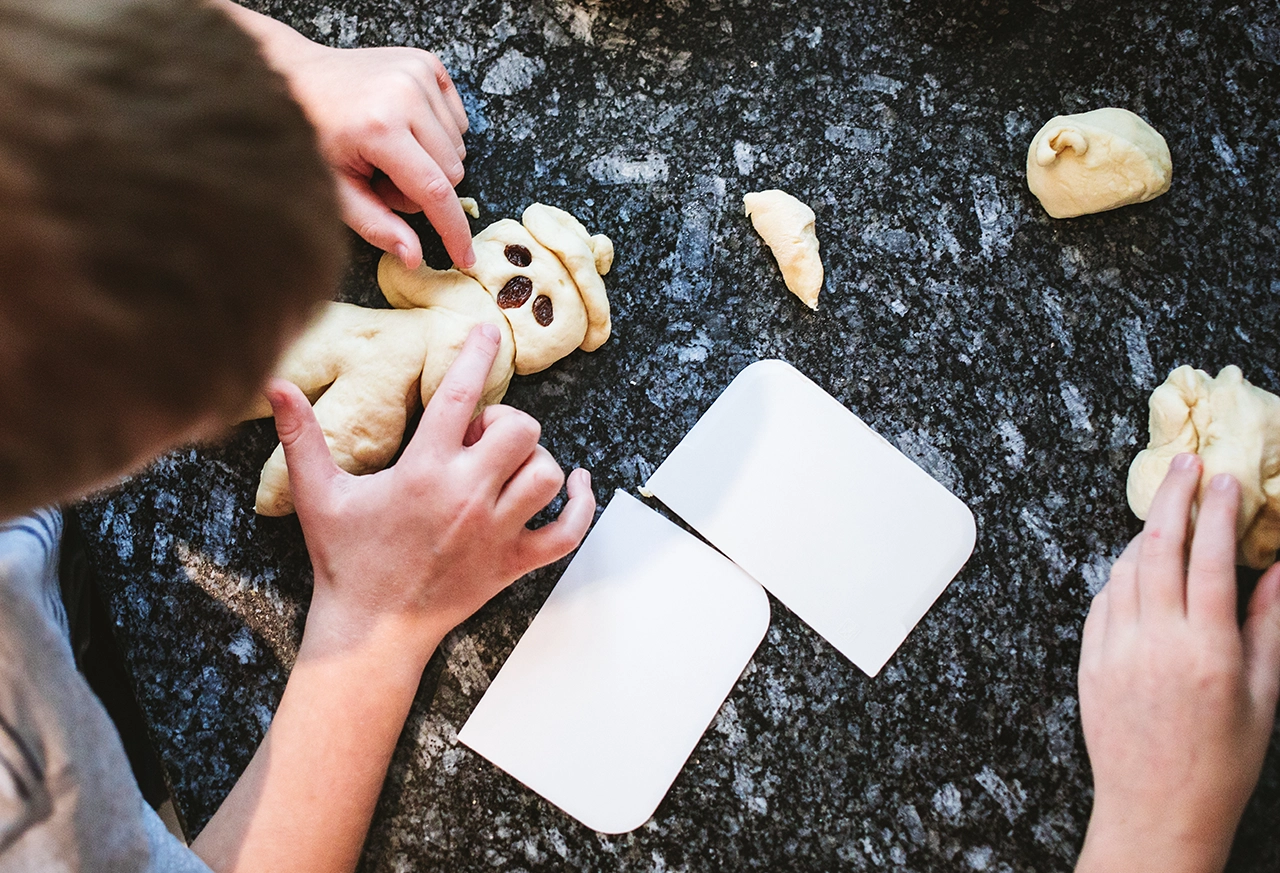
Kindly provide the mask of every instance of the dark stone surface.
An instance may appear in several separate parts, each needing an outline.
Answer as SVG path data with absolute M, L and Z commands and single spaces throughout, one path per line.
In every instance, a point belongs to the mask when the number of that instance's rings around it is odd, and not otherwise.
M 516 584 L 451 636 L 428 670 L 369 836 L 367 870 L 923 870 L 1068 871 L 1089 812 L 1090 780 L 1079 728 L 1074 674 L 1082 619 L 1113 558 L 1138 527 L 1124 503 L 1125 470 L 1145 434 L 1145 397 L 1173 366 L 1240 364 L 1253 382 L 1280 391 L 1278 208 L 1280 18 L 1271 4 L 1059 2 L 643 2 L 332 0 L 329 5 L 292 1 L 262 6 L 317 39 L 343 46 L 407 43 L 436 50 L 454 73 L 473 120 L 465 193 L 479 199 L 486 223 L 539 200 L 563 206 L 617 241 L 618 259 L 609 279 L 616 335 L 605 347 L 515 382 L 507 400 L 543 421 L 546 445 L 565 466 L 589 465 L 600 497 L 642 482 L 743 366 L 765 356 L 790 360 L 963 498 L 978 518 L 979 542 L 970 563 L 876 680 L 869 680 L 775 602 L 773 626 L 753 662 L 652 820 L 633 834 L 608 838 L 589 832 L 456 743 L 457 731 L 563 569 L 555 565 Z M 85 510 L 97 562 L 181 809 L 198 830 L 233 783 L 269 723 L 297 645 L 311 577 L 296 522 L 256 518 L 251 511 L 257 469 L 273 445 L 269 425 L 246 425 L 223 447 L 178 453 Z M 1049 220 L 1023 185 L 1028 139 L 1050 115 L 1111 105 L 1138 111 L 1168 139 L 1176 169 L 1172 192 L 1149 204 L 1071 221 Z M 775 264 L 740 212 L 743 193 L 783 186 L 815 207 L 828 273 L 820 309 L 812 314 L 784 291 Z M 1280 870 L 1280 757 L 1273 751 L 1235 847 L 1233 871 Z M 372 253 L 359 246 L 345 296 L 373 302 Z

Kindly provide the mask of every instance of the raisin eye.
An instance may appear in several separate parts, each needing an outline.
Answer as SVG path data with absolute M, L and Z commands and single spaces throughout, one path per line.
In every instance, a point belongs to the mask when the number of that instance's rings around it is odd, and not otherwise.
M 524 246 L 512 244 L 505 247 L 504 254 L 507 260 L 512 264 L 520 268 L 528 267 L 531 263 L 531 252 Z
M 506 283 L 498 294 L 496 299 L 499 307 L 504 309 L 521 307 L 532 295 L 533 287 L 532 281 L 526 276 L 515 276 Z
M 551 324 L 554 317 L 552 301 L 547 295 L 540 295 L 535 301 L 532 308 L 535 319 L 541 326 L 547 326 Z

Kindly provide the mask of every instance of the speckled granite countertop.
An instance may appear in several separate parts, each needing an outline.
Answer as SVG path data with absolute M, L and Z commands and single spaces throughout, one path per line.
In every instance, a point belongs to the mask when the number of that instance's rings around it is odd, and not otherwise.
M 436 50 L 454 73 L 473 120 L 465 193 L 477 197 L 488 220 L 515 215 L 533 199 L 564 206 L 617 241 L 612 341 L 513 385 L 508 401 L 542 420 L 546 444 L 563 465 L 589 465 L 600 497 L 639 485 L 743 366 L 765 356 L 790 360 L 971 505 L 980 531 L 973 559 L 876 680 L 869 680 L 778 604 L 765 642 L 651 822 L 630 835 L 605 838 L 583 828 L 457 743 L 455 734 L 562 571 L 563 563 L 523 580 L 454 633 L 428 668 L 368 841 L 367 871 L 1069 870 L 1084 829 L 1090 793 L 1074 680 L 1082 618 L 1112 559 L 1138 527 L 1124 503 L 1124 474 L 1145 433 L 1145 398 L 1172 366 L 1241 364 L 1255 383 L 1280 391 L 1278 224 L 1280 17 L 1271 4 L 1071 2 L 666 0 L 660 1 L 330 0 L 330 5 L 289 0 L 261 6 L 315 38 L 342 46 L 406 43 Z M 255 518 L 250 507 L 258 468 L 273 444 L 269 424 L 246 425 L 223 447 L 176 453 L 118 492 L 92 500 L 84 510 L 95 557 L 181 810 L 198 830 L 233 783 L 268 724 L 297 647 L 310 574 L 295 521 Z M 1135 109 L 1167 137 L 1175 163 L 1173 191 L 1150 204 L 1064 223 L 1047 219 L 1023 184 L 1028 139 L 1050 115 L 1109 105 Z M 743 192 L 783 186 L 814 206 L 829 278 L 817 313 L 786 294 L 772 260 L 740 212 Z M 1232 871 L 1280 870 L 1280 754 L 1271 755 L 1237 842 Z M 344 296 L 372 303 L 374 255 L 358 246 Z

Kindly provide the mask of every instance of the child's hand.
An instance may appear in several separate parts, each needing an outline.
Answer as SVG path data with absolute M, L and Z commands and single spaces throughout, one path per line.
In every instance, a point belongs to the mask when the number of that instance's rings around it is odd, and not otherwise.
M 510 407 L 490 407 L 476 420 L 471 420 L 499 345 L 498 331 L 489 324 L 474 329 L 425 411 L 417 430 L 396 465 L 372 475 L 352 476 L 335 466 L 308 401 L 294 385 L 275 379 L 268 391 L 287 460 L 297 512 L 314 566 L 315 589 L 307 626 L 333 640 L 371 633 L 397 635 L 424 663 L 444 635 L 519 576 L 566 555 L 580 543 L 592 520 L 595 504 L 586 470 L 575 470 L 568 480 L 569 499 L 557 520 L 535 531 L 525 524 L 558 494 L 565 477 L 549 453 L 538 444 L 540 429 L 535 419 Z
M 474 264 L 470 227 L 453 188 L 463 177 L 463 135 L 469 127 L 462 101 L 441 62 L 430 52 L 405 47 L 335 49 L 309 41 L 288 26 L 224 0 L 216 2 L 257 39 L 269 64 L 286 78 L 293 93 L 317 131 L 320 150 L 337 175 L 344 220 L 368 242 L 398 256 L 411 269 L 421 263 L 422 253 L 418 235 L 395 212 L 424 212 L 457 265 L 468 268 Z
M 1223 870 L 1240 817 L 1259 775 L 1274 721 L 1280 675 L 1280 564 L 1265 574 L 1252 597 L 1243 631 L 1236 620 L 1235 523 L 1240 498 L 1237 480 L 1227 475 L 1214 477 L 1200 507 L 1193 541 L 1187 549 L 1187 527 L 1201 469 L 1198 456 L 1180 455 L 1157 493 L 1144 529 L 1114 564 L 1109 582 L 1095 598 L 1084 628 L 1079 678 L 1082 724 L 1095 782 L 1094 807 L 1077 871 L 1171 872 Z

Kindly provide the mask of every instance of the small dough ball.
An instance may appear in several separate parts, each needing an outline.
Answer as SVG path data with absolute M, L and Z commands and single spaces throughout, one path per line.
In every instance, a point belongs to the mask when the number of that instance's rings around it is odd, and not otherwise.
M 824 275 L 815 228 L 815 215 L 810 207 L 786 192 L 774 189 L 746 194 L 744 198 L 745 212 L 751 219 L 755 229 L 770 248 L 779 266 L 788 289 L 812 309 L 816 309 Z
M 1226 366 L 1214 379 L 1203 371 L 1182 365 L 1150 397 L 1150 444 L 1132 462 L 1126 486 L 1129 505 L 1140 519 L 1146 518 L 1155 494 L 1175 456 L 1183 452 L 1198 453 L 1202 459 L 1201 497 L 1215 474 L 1230 473 L 1241 483 L 1241 505 L 1237 523 L 1238 562 L 1260 570 L 1274 563 L 1280 543 L 1280 398 L 1246 382 L 1238 366 Z
M 1172 174 L 1170 153 L 1164 138 L 1136 114 L 1120 108 L 1104 108 L 1081 114 L 1055 117 L 1042 127 L 1031 142 L 1027 157 L 1027 184 L 1051 217 L 1066 218 L 1100 212 L 1153 199 L 1169 190 Z
M 473 219 L 480 219 L 480 212 L 477 201 L 473 198 L 469 197 L 459 197 L 459 203 L 464 212 Z

